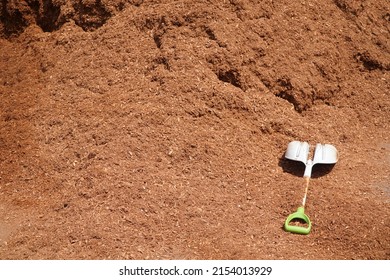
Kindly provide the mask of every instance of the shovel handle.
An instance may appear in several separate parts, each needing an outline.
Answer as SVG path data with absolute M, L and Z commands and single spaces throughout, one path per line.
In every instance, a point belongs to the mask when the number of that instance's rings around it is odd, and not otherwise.
M 304 207 L 299 207 L 296 212 L 293 213 L 288 216 L 285 222 L 284 227 L 286 231 L 299 234 L 309 234 L 311 229 L 311 222 L 309 218 L 304 212 Z M 294 219 L 296 219 L 304 221 L 308 226 L 308 227 L 292 225 L 288 224 Z

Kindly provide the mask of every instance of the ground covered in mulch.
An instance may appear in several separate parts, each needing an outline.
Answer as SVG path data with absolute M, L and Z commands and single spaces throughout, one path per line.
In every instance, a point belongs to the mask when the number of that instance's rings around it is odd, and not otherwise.
M 224 0 L 217 1 L 99 0 L 2 0 L 0 4 L 0 259 L 390 259 L 390 6 L 388 0 L 323 0 L 281 1 Z M 315 167 L 309 189 L 306 210 L 314 225 L 309 235 L 298 235 L 283 230 L 285 218 L 299 207 L 304 191 L 303 164 L 286 160 L 284 154 L 287 144 L 294 140 L 333 144 L 339 151 L 339 161 L 332 167 Z

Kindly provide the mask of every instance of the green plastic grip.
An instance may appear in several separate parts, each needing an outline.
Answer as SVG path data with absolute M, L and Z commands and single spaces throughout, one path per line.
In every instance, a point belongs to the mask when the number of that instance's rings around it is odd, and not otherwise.
M 304 212 L 304 207 L 300 206 L 297 210 L 297 211 L 289 215 L 286 220 L 284 226 L 285 230 L 289 232 L 300 234 L 309 234 L 311 229 L 311 222 L 309 218 Z M 301 226 L 292 225 L 288 224 L 294 219 L 296 219 L 304 221 L 307 225 L 307 227 Z

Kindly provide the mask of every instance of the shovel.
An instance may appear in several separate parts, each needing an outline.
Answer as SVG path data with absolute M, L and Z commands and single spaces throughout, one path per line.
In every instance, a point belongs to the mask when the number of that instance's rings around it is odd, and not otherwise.
M 285 154 L 285 158 L 296 161 L 299 161 L 304 163 L 306 167 L 304 172 L 305 186 L 305 191 L 301 207 L 298 207 L 297 211 L 289 215 L 285 222 L 284 227 L 286 231 L 294 233 L 303 234 L 309 234 L 311 229 L 311 222 L 308 216 L 304 213 L 304 209 L 306 202 L 310 178 L 311 178 L 312 169 L 315 164 L 335 164 L 338 159 L 337 151 L 335 147 L 329 144 L 317 144 L 315 150 L 313 160 L 309 159 L 308 160 L 310 147 L 307 142 L 293 141 L 288 144 L 288 146 Z M 290 225 L 291 220 L 297 220 L 302 222 L 302 226 Z

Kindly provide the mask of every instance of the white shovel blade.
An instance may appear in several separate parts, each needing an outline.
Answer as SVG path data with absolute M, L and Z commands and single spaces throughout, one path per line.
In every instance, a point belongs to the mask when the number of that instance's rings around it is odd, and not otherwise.
M 333 145 L 327 144 L 317 144 L 315 150 L 313 161 L 313 165 L 316 164 L 335 164 L 338 160 L 338 155 L 337 150 Z
M 307 142 L 293 141 L 289 143 L 285 154 L 285 158 L 292 160 L 304 162 L 302 163 L 306 164 L 308 160 L 309 151 L 310 147 L 308 143 Z

